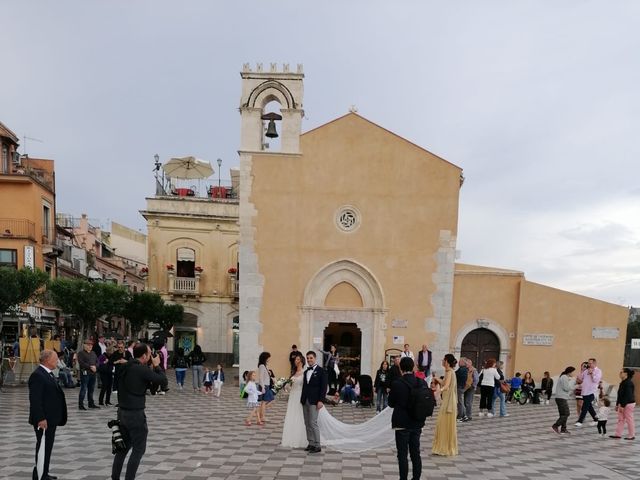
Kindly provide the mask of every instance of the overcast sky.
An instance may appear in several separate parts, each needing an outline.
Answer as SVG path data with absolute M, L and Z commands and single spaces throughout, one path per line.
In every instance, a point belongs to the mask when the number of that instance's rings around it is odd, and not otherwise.
M 212 161 L 223 158 L 223 180 L 238 162 L 240 71 L 244 62 L 305 64 L 305 131 L 346 113 L 354 103 L 360 114 L 462 167 L 466 180 L 461 192 L 458 245 L 460 261 L 522 270 L 530 280 L 625 305 L 640 305 L 640 3 L 636 1 L 457 1 L 330 1 L 320 2 L 284 1 L 71 1 L 3 0 L 0 45 L 3 64 L 0 85 L 0 120 L 21 137 L 27 135 L 26 148 L 28 155 L 56 159 L 58 211 L 145 229 L 140 213 L 153 189 L 153 154 L 166 158 L 191 154 Z

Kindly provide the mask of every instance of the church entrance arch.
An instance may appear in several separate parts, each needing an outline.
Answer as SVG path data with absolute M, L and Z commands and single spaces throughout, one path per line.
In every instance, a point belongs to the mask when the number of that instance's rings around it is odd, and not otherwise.
M 385 315 L 383 294 L 379 283 L 372 273 L 363 266 L 351 260 L 340 260 L 325 266 L 314 275 L 306 287 L 301 313 L 300 345 L 316 350 L 319 359 L 321 350 L 328 351 L 328 345 L 337 341 L 327 341 L 326 335 L 336 336 L 339 344 L 340 336 L 352 343 L 357 341 L 358 331 L 360 336 L 359 347 L 349 347 L 349 351 L 359 349 L 359 361 L 360 373 L 371 375 L 375 370 L 373 364 L 374 359 L 382 358 L 384 354 L 384 335 L 383 328 Z M 339 352 L 342 357 L 343 353 L 339 348 Z
M 491 358 L 498 360 L 500 357 L 500 343 L 498 338 L 491 330 L 484 328 L 478 328 L 468 333 L 463 339 L 461 347 L 461 356 L 471 359 L 474 365 L 481 367 L 485 361 Z

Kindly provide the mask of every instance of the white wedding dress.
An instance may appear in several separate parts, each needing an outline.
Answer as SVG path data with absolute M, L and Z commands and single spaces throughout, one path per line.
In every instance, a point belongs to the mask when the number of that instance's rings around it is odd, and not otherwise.
M 284 421 L 281 445 L 285 447 L 294 448 L 305 448 L 308 444 L 302 406 L 300 402 L 301 398 L 304 373 L 293 377 L 293 382 L 291 387 Z
M 393 444 L 395 437 L 391 424 L 392 408 L 385 408 L 382 412 L 363 423 L 357 424 L 348 424 L 341 422 L 331 415 L 325 406 L 318 413 L 318 424 L 320 431 L 321 445 L 342 452 L 354 453 L 383 448 Z M 281 446 L 291 448 L 305 448 L 308 444 L 301 400 L 303 374 L 293 378 L 293 383 L 289 395 L 288 403 L 284 421 Z

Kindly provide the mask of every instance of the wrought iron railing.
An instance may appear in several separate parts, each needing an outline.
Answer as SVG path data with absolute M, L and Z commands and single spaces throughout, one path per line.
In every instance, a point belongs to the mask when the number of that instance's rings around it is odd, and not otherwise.
M 0 218 L 0 238 L 27 238 L 35 241 L 35 223 L 27 219 L 14 219 Z

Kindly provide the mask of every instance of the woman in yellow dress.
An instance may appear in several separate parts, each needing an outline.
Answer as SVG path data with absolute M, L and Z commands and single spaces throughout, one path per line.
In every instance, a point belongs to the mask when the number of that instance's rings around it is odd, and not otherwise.
M 432 449 L 432 453 L 436 455 L 449 456 L 454 456 L 458 454 L 457 431 L 456 417 L 457 415 L 457 383 L 454 371 L 457 361 L 453 354 L 446 354 L 441 365 L 445 368 L 444 380 L 435 379 L 442 387 L 442 399 L 439 410 L 436 425 Z

